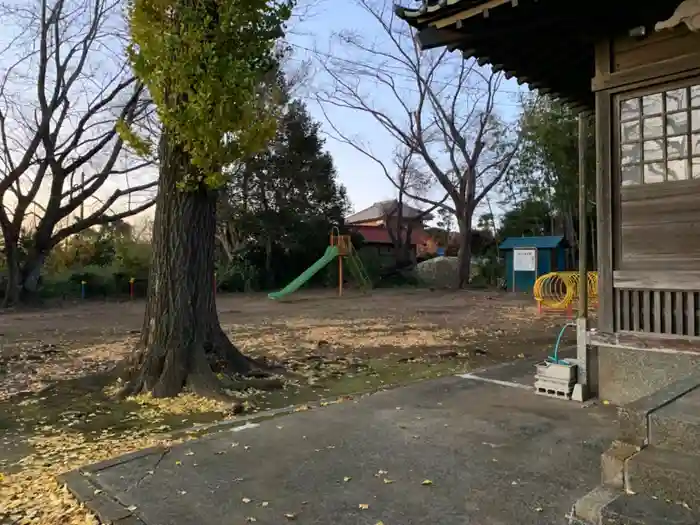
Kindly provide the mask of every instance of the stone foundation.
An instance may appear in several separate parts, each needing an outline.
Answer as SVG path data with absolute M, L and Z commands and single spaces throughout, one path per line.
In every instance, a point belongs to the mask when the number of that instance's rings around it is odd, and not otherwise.
M 675 382 L 700 373 L 700 356 L 687 354 L 654 352 L 650 351 L 613 348 L 607 347 L 597 347 L 598 376 L 594 383 L 597 383 L 597 394 L 600 399 L 618 405 L 626 404 L 653 393 Z M 592 359 L 591 367 L 594 367 L 595 359 Z

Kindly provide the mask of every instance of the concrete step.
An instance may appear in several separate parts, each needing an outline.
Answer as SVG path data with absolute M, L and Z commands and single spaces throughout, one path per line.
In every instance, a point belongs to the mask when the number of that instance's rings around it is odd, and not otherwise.
M 649 443 L 654 446 L 687 454 L 700 455 L 700 389 L 694 389 L 662 407 L 649 414 L 648 424 L 649 428 Z
M 630 458 L 639 452 L 639 447 L 618 441 L 615 441 L 601 456 L 601 477 L 602 485 L 608 487 L 619 490 L 624 490 L 625 486 L 625 474 L 626 463 Z
M 675 451 L 650 446 L 643 449 L 630 457 L 624 462 L 625 468 L 624 479 L 626 491 L 659 499 L 664 502 L 675 502 L 694 508 L 700 509 L 700 456 L 680 453 Z
M 700 514 L 693 510 L 678 504 L 664 501 L 637 494 L 623 494 L 612 501 L 602 509 L 599 525 L 697 525 L 700 521 Z
M 623 492 L 602 485 L 597 487 L 581 498 L 575 503 L 570 516 L 568 518 L 569 525 L 600 525 L 603 509 L 620 496 Z
M 626 405 L 619 407 L 618 412 L 620 428 L 620 441 L 640 447 L 650 444 L 650 420 L 654 414 L 671 405 L 690 393 L 700 391 L 700 377 L 693 376 L 678 381 L 651 394 Z
M 578 501 L 575 506 L 572 515 L 568 517 L 567 525 L 697 525 L 700 521 L 700 513 L 694 510 L 678 504 L 638 494 L 628 494 L 621 491 L 616 491 L 608 487 L 599 486 Z

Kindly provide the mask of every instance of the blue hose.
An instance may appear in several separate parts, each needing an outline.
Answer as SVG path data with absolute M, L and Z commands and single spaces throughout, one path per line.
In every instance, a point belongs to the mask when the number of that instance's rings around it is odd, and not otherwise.
M 576 323 L 568 322 L 563 326 L 558 335 L 555 345 L 553 355 L 547 358 L 548 361 L 556 364 L 560 364 L 569 365 L 569 363 L 565 360 L 560 360 L 558 357 L 559 348 L 563 334 L 568 326 L 575 327 Z

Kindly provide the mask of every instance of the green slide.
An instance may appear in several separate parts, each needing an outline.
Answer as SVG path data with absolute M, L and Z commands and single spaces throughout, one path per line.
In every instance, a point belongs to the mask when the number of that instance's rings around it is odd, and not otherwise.
M 335 260 L 338 255 L 338 248 L 335 246 L 329 246 L 322 257 L 295 279 L 280 291 L 268 294 L 268 297 L 272 299 L 280 299 L 296 291 L 319 271 L 332 261 Z

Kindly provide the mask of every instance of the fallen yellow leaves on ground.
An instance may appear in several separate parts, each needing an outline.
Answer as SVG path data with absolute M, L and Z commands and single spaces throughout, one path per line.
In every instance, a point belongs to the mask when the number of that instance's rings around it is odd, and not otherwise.
M 96 519 L 55 480 L 58 475 L 87 465 L 105 460 L 140 449 L 156 446 L 169 446 L 190 438 L 184 437 L 175 440 L 162 433 L 163 426 L 154 428 L 166 415 L 183 415 L 207 412 L 220 412 L 223 418 L 228 407 L 225 403 L 197 397 L 191 394 L 184 394 L 173 399 L 155 399 L 145 394 L 126 400 L 130 402 L 136 401 L 139 408 L 133 413 L 140 419 L 149 422 L 148 428 L 115 431 L 103 430 L 96 436 L 66 428 L 53 427 L 45 430 L 46 434 L 29 436 L 26 443 L 33 452 L 23 457 L 10 466 L 9 471 L 0 475 L 0 518 L 3 512 L 10 516 L 11 522 L 21 525 L 90 525 L 99 523 Z
M 54 435 L 32 438 L 29 443 L 35 448 L 36 452 L 21 459 L 17 464 L 21 468 L 20 472 L 5 475 L 0 487 L 0 507 L 12 517 L 18 518 L 17 524 L 48 525 L 73 525 L 98 523 L 96 519 L 56 481 L 55 476 L 88 464 L 105 460 L 135 450 L 157 445 L 170 446 L 173 440 L 142 435 L 117 435 L 103 436 L 97 441 L 88 441 L 80 434 L 62 432 Z
M 228 403 L 218 400 L 201 397 L 190 393 L 184 393 L 174 398 L 155 398 L 148 394 L 143 394 L 128 398 L 127 401 L 134 401 L 139 404 L 143 408 L 139 411 L 139 415 L 148 419 L 160 417 L 165 413 L 172 415 L 181 415 L 197 413 L 205 413 L 216 412 L 227 413 L 231 408 L 233 403 Z

